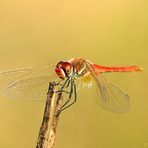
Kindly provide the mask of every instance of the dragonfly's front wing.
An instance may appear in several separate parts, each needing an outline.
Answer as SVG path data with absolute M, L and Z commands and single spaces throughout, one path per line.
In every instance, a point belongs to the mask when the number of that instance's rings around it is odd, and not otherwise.
M 55 64 L 51 64 L 53 65 L 48 65 L 40 67 L 34 68 L 15 69 L 14 70 L 6 71 L 0 73 L 0 88 L 3 92 L 4 95 L 10 98 L 24 99 L 27 100 L 38 100 L 45 97 L 47 93 L 49 84 L 50 81 L 54 81 L 58 78 L 55 72 L 54 71 Z

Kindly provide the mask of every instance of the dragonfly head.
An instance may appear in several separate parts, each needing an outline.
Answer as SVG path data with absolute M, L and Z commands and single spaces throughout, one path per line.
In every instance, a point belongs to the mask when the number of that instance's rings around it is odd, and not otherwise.
M 64 79 L 66 77 L 70 77 L 72 73 L 73 70 L 72 65 L 72 64 L 68 62 L 64 62 L 63 61 L 59 62 L 56 66 L 55 71 L 59 77 L 59 78 Z

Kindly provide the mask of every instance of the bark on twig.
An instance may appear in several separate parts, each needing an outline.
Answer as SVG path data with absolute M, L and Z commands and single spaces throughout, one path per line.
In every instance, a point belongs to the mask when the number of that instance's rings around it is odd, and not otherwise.
M 53 82 L 54 83 L 50 83 L 49 87 L 49 91 L 48 91 L 46 103 L 45 108 L 43 119 L 40 129 L 38 139 L 36 148 L 53 148 L 55 143 L 56 131 L 58 121 L 59 117 L 58 115 L 57 117 L 58 110 L 60 109 L 62 101 L 62 93 L 60 92 L 57 93 L 56 88 L 55 89 L 56 84 Z

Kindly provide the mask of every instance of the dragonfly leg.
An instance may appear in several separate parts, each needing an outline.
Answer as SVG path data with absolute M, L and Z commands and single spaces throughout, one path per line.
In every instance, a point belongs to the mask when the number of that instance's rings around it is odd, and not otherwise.
M 70 77 L 68 77 L 64 83 L 59 91 L 61 91 L 65 88 L 66 84 L 68 84 L 70 80 Z
M 68 88 L 70 84 L 71 81 L 69 80 L 66 86 Z
M 58 90 L 57 92 L 60 92 L 60 91 L 65 93 L 68 93 L 69 94 L 69 92 L 68 91 L 63 90 L 65 88 L 65 85 L 66 87 L 69 86 L 69 81 L 70 81 L 70 78 L 67 78 L 66 81 L 64 82 L 64 84 L 61 84 L 61 83 L 63 80 L 61 80 L 57 83 L 53 81 L 53 83 L 54 85 L 62 85 L 62 86 L 60 90 Z M 49 82 L 49 88 L 48 88 L 48 91 L 47 94 L 49 94 L 49 91 L 50 91 L 50 82 Z M 66 85 L 68 85 L 66 86 Z
M 55 81 L 56 85 L 63 85 L 60 83 L 64 80 L 60 80 L 60 81 L 56 83 Z
M 70 81 L 71 89 L 70 87 L 69 98 L 68 96 L 67 100 L 61 107 L 57 114 L 58 116 L 61 112 L 61 110 L 62 112 L 64 107 L 65 109 L 65 107 L 70 101 L 72 97 L 73 89 L 73 81 Z M 62 90 L 63 92 L 65 91 L 63 90 Z M 66 93 L 67 93 L 67 92 L 66 91 Z
M 71 82 L 71 92 L 67 101 L 63 105 L 60 110 L 59 110 L 58 115 L 64 110 L 74 104 L 76 101 L 77 100 L 76 85 L 74 80 Z M 74 101 L 70 103 L 69 105 L 67 105 L 71 101 L 72 95 L 74 90 Z M 67 106 L 66 105 L 67 105 Z
M 71 100 L 73 92 L 73 83 L 74 82 L 70 81 L 71 87 L 70 92 L 67 92 L 66 90 L 66 93 L 69 93 L 69 97 L 68 97 L 66 102 L 62 105 L 60 110 L 64 107 L 65 107 L 67 103 Z M 61 91 L 65 92 L 64 90 Z
M 70 80 L 70 77 L 68 77 L 64 83 L 65 84 L 62 84 L 60 83 L 64 80 L 62 80 L 55 84 L 57 85 L 61 85 L 61 88 L 56 92 L 67 92 L 63 90 L 65 89 L 63 88 L 67 87 L 66 84 L 67 86 Z

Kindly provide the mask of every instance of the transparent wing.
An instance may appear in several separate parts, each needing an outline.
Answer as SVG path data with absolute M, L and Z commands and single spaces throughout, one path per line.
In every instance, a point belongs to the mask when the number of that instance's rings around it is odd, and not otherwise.
M 37 100 L 46 95 L 48 89 L 49 81 L 53 81 L 57 79 L 58 78 L 55 73 L 54 70 L 54 63 L 53 65 L 49 65 L 42 67 L 38 68 L 34 68 L 20 69 L 3 72 L 0 73 L 0 85 L 2 89 L 3 87 L 3 94 L 8 97 L 13 98 L 29 100 Z
M 30 72 L 32 71 L 32 68 L 26 68 L 24 69 L 17 69 L 1 72 L 0 73 L 0 89 L 5 89 L 3 88 L 8 87 L 6 86 L 17 79 L 19 79 L 24 76 L 25 76 Z
M 9 85 L 8 86 L 4 91 L 4 95 L 10 98 L 20 99 L 27 100 L 36 100 L 45 99 L 48 89 L 50 79 L 48 78 L 50 77 L 36 77 L 32 78 L 19 80 L 14 82 Z
M 97 81 L 99 92 L 98 102 L 101 106 L 114 112 L 127 112 L 129 109 L 129 96 L 123 91 L 110 82 L 106 80 L 106 79 L 99 75 L 98 74 Z
M 129 96 L 123 91 L 110 82 L 106 80 L 102 75 L 101 77 L 100 73 L 98 74 L 96 74 L 94 70 L 91 65 L 92 64 L 89 64 L 86 60 L 87 67 L 91 72 L 97 83 L 98 88 L 99 92 L 98 94 L 99 98 L 98 96 L 98 101 L 99 105 L 106 109 L 110 110 L 114 112 L 127 112 L 129 109 Z

